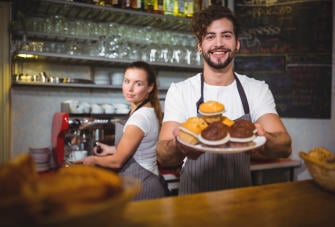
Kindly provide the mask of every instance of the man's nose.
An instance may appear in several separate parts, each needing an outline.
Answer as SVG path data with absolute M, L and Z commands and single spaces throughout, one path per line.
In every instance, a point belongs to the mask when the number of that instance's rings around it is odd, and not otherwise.
M 224 39 L 222 37 L 218 36 L 217 38 L 216 36 L 215 42 L 216 46 L 220 47 L 223 46 L 224 46 Z

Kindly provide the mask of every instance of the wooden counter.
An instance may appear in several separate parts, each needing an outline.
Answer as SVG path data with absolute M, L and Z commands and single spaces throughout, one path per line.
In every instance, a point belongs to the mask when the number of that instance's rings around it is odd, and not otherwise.
M 161 199 L 135 202 L 128 204 L 125 210 L 124 215 L 119 226 L 154 227 L 172 226 L 174 227 L 183 226 L 181 227 L 190 226 L 194 227 L 201 226 L 205 227 L 220 226 L 255 226 L 259 227 L 276 226 L 284 227 L 291 226 L 335 226 L 335 193 L 327 192 L 323 190 L 311 180 L 300 181 L 280 183 L 229 190 L 225 190 L 207 193 L 202 193 L 184 196 L 169 197 Z

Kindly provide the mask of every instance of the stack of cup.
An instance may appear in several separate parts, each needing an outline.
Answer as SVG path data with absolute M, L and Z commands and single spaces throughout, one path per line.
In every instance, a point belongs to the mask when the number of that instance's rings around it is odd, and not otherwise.
M 29 152 L 31 155 L 34 161 L 38 172 L 42 172 L 47 171 L 50 169 L 50 157 L 51 153 L 49 148 L 48 147 L 44 147 L 42 148 L 29 148 Z

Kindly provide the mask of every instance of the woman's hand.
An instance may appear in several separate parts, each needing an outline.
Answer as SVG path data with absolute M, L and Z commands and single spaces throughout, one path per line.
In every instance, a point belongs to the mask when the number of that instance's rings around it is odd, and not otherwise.
M 96 142 L 96 146 L 94 146 L 93 151 L 95 155 L 100 156 L 104 156 L 114 154 L 116 149 L 115 150 L 115 146 L 111 146 L 98 142 Z
M 85 159 L 80 160 L 81 163 L 85 165 L 89 165 L 93 166 L 96 165 L 96 158 L 98 157 L 92 156 L 88 156 L 84 158 Z

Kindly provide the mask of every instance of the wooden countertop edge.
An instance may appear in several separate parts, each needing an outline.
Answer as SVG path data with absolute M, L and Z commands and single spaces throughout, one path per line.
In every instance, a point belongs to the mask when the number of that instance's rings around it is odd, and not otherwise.
M 308 223 L 313 227 L 313 222 L 319 226 L 327 226 L 331 220 L 335 221 L 332 217 L 335 209 L 335 194 L 323 190 L 312 180 L 305 180 L 285 183 L 280 183 L 235 189 L 230 189 L 212 192 L 202 193 L 164 198 L 144 201 L 130 202 L 125 209 L 122 226 L 183 226 L 224 226 L 225 223 L 228 226 L 270 226 L 302 226 Z M 260 214 L 262 218 L 258 218 Z

